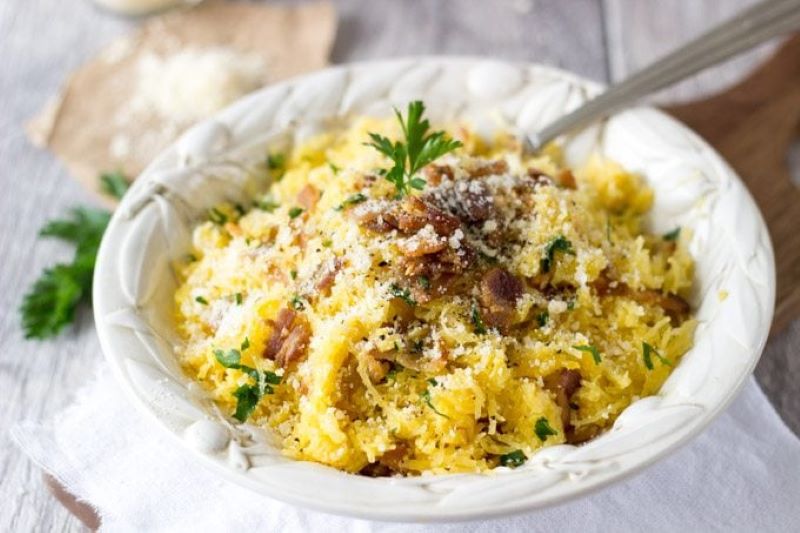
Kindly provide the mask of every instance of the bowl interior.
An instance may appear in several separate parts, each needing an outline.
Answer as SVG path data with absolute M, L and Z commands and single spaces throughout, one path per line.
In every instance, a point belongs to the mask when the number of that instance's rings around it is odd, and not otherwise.
M 179 340 L 174 330 L 173 295 L 178 282 L 172 265 L 190 250 L 191 228 L 211 206 L 224 200 L 244 202 L 258 191 L 263 179 L 259 171 L 268 147 L 285 148 L 354 114 L 384 115 L 414 99 L 424 99 L 434 121 L 466 120 L 484 134 L 500 128 L 529 134 L 598 93 L 602 87 L 546 67 L 473 59 L 432 58 L 356 64 L 331 69 L 264 89 L 241 100 L 214 118 L 194 127 L 150 165 L 123 200 L 104 237 L 95 274 L 95 316 L 103 350 L 121 384 L 139 406 L 186 447 L 228 479 L 275 498 L 331 512 L 376 519 L 415 520 L 452 520 L 500 515 L 559 502 L 621 478 L 649 464 L 698 433 L 732 399 L 759 358 L 771 322 L 775 283 L 772 249 L 763 220 L 742 183 L 714 151 L 696 135 L 664 114 L 649 108 L 631 109 L 562 140 L 569 164 L 579 166 L 595 150 L 644 176 L 656 194 L 649 222 L 655 233 L 681 226 L 692 230 L 690 249 L 696 261 L 696 289 L 691 299 L 699 323 L 694 344 L 656 396 L 640 399 L 623 412 L 610 431 L 580 447 L 565 445 L 546 448 L 516 470 L 501 468 L 489 474 L 369 479 L 282 457 L 263 430 L 247 425 L 232 425 L 181 371 L 172 352 Z

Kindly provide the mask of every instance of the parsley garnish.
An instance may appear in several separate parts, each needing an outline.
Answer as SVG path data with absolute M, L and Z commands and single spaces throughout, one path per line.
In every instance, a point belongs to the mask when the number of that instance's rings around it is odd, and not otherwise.
M 91 296 L 92 280 L 97 251 L 103 234 L 110 219 L 110 213 L 103 210 L 82 207 L 71 210 L 69 218 L 50 221 L 40 232 L 39 236 L 59 238 L 76 246 L 75 254 L 71 263 L 60 263 L 45 270 L 25 295 L 19 310 L 21 314 L 25 338 L 45 339 L 57 335 L 65 326 L 73 321 L 76 308 L 82 302 L 88 302 Z
M 513 468 L 520 466 L 526 462 L 527 458 L 524 453 L 520 450 L 516 450 L 514 451 L 500 456 L 499 461 L 501 466 Z
M 334 208 L 337 211 L 341 211 L 351 206 L 365 201 L 367 198 L 364 194 L 360 193 L 355 193 L 344 200 L 344 201 Z
M 374 148 L 392 160 L 393 165 L 389 170 L 383 168 L 380 172 L 386 179 L 394 184 L 398 198 L 408 194 L 412 188 L 420 191 L 426 184 L 424 180 L 414 175 L 425 166 L 441 156 L 462 146 L 461 142 L 447 138 L 444 131 L 439 131 L 427 134 L 430 127 L 429 121 L 421 118 L 426 108 L 422 101 L 414 101 L 409 103 L 406 118 L 395 108 L 395 114 L 402 128 L 405 142 L 397 141 L 393 142 L 387 138 L 375 133 L 368 133 L 372 141 L 366 144 Z
M 534 432 L 541 442 L 545 442 L 548 437 L 551 436 L 557 435 L 557 431 L 556 431 L 551 427 L 547 418 L 545 417 L 540 417 L 535 423 Z
M 303 310 L 305 307 L 304 303 L 299 295 L 295 294 L 292 298 L 290 302 L 291 305 L 293 309 L 298 310 Z
M 652 370 L 654 369 L 652 358 L 654 356 L 664 365 L 669 366 L 673 366 L 673 364 L 669 359 L 665 358 L 658 353 L 653 346 L 646 342 L 642 342 L 643 353 L 643 357 L 644 363 L 647 369 Z
M 241 305 L 243 300 L 242 294 L 238 292 L 234 294 L 234 300 L 237 305 Z
M 255 384 L 249 384 L 241 385 L 233 394 L 237 401 L 234 417 L 241 422 L 245 422 L 252 413 L 263 396 L 274 393 L 273 385 L 281 384 L 281 377 L 271 371 L 259 371 L 251 367 L 240 364 L 241 354 L 239 350 L 233 349 L 226 351 L 215 349 L 214 354 L 216 359 L 223 367 L 242 371 L 255 381 Z
M 303 213 L 304 209 L 296 206 L 289 209 L 288 214 L 291 219 L 295 219 Z
M 394 283 L 389 286 L 389 292 L 393 297 L 402 299 L 406 303 L 411 306 L 416 305 L 416 302 L 411 295 L 409 289 L 401 287 Z
M 285 154 L 281 153 L 275 153 L 267 155 L 267 167 L 271 170 L 276 170 L 283 169 L 285 165 Z
M 336 165 L 330 162 L 329 161 L 328 165 L 334 175 L 337 175 L 341 169 Z
M 212 207 L 208 213 L 209 220 L 215 224 L 220 225 L 224 225 L 228 219 L 227 215 L 215 207 Z
M 430 388 L 428 387 L 422 392 L 421 397 L 426 404 L 437 414 L 445 418 L 451 418 L 445 414 L 441 412 L 432 404 L 430 392 Z M 428 384 L 434 387 L 438 385 L 435 379 L 432 378 L 427 380 Z
M 266 195 L 255 202 L 255 206 L 259 209 L 268 212 L 272 212 L 279 207 L 280 204 L 274 200 L 274 198 L 270 195 Z
M 536 317 L 540 328 L 546 326 L 549 320 L 549 312 L 546 310 L 538 314 Z
M 130 186 L 130 183 L 127 177 L 119 171 L 118 171 L 101 174 L 100 178 L 102 191 L 118 200 L 120 200 L 127 191 Z
M 249 336 L 248 338 L 247 335 L 241 344 L 240 348 L 242 352 L 243 352 L 249 348 L 250 346 Z
M 291 270 L 290 272 L 290 276 L 292 280 L 295 280 L 297 277 L 297 271 L 295 270 Z
M 544 255 L 540 262 L 541 271 L 545 273 L 549 272 L 554 260 L 556 251 L 568 254 L 575 255 L 571 242 L 562 235 L 559 235 L 553 239 L 546 245 Z
M 197 296 L 195 299 L 195 301 L 203 305 L 208 305 L 208 301 L 202 296 Z
M 471 321 L 474 327 L 474 332 L 477 334 L 482 335 L 487 333 L 487 330 L 480 314 L 480 311 L 477 305 L 473 303 L 471 311 Z
M 417 276 L 417 281 L 420 286 L 421 287 L 427 291 L 430 287 L 430 281 L 428 277 L 424 276 Z
M 599 365 L 602 360 L 598 350 L 595 346 L 591 345 L 577 345 L 572 347 L 575 349 L 586 352 L 591 353 L 595 363 Z
M 681 230 L 680 226 L 675 228 L 675 229 L 671 231 L 666 233 L 662 236 L 663 240 L 668 241 L 675 241 L 679 238 Z

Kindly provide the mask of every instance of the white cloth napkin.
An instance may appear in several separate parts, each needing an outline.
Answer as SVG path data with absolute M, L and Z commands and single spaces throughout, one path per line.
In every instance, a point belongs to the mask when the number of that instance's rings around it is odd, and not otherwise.
M 103 363 L 93 381 L 78 393 L 74 403 L 51 421 L 19 423 L 11 434 L 24 452 L 63 483 L 70 492 L 97 507 L 104 531 L 211 531 L 215 532 L 272 531 L 427 531 L 448 532 L 487 531 L 642 531 L 650 532 L 693 531 L 800 531 L 800 441 L 787 429 L 752 378 L 734 404 L 700 436 L 672 456 L 634 477 L 597 493 L 554 508 L 498 520 L 455 524 L 415 525 L 354 520 L 301 509 L 264 497 L 222 480 L 176 448 L 174 443 L 128 403 Z

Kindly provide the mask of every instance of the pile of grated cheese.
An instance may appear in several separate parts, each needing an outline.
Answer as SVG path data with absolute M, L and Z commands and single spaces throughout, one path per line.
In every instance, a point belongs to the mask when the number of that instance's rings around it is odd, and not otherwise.
M 371 475 L 470 472 L 517 466 L 542 447 L 591 439 L 608 428 L 633 400 L 656 393 L 692 342 L 696 322 L 680 308 L 692 285 L 693 262 L 686 249 L 687 231 L 664 237 L 643 232 L 643 219 L 654 197 L 641 178 L 598 156 L 571 177 L 554 148 L 537 157 L 526 156 L 510 134 L 485 143 L 463 125 L 452 129 L 465 146 L 437 163 L 451 174 L 434 183 L 432 171 L 424 191 L 415 194 L 455 213 L 461 205 L 449 204 L 455 191 L 467 198 L 493 194 L 493 213 L 478 223 L 463 223 L 446 238 L 444 253 L 468 264 L 463 273 L 435 280 L 405 275 L 408 256 L 437 237 L 427 225 L 410 237 L 395 228 L 376 229 L 396 206 L 393 187 L 375 172 L 387 165 L 379 153 L 364 145 L 369 131 L 399 137 L 399 129 L 392 122 L 361 118 L 345 129 L 322 134 L 286 154 L 271 154 L 273 186 L 251 206 L 220 205 L 194 231 L 193 258 L 180 266 L 182 284 L 175 295 L 177 319 L 183 342 L 176 351 L 182 365 L 228 414 L 237 410 L 237 391 L 254 383 L 246 371 L 221 365 L 215 351 L 238 350 L 242 365 L 279 376 L 281 382 L 260 400 L 247 420 L 275 434 L 287 456 Z M 493 327 L 481 288 L 489 271 L 501 269 L 523 287 L 505 324 Z M 311 334 L 298 356 L 285 365 L 267 355 L 280 327 L 281 312 L 297 315 Z

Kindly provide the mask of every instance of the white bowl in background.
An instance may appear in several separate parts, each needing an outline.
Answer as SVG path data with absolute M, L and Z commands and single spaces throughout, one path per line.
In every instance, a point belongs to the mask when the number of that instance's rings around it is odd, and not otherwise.
M 482 59 L 430 57 L 343 65 L 267 87 L 192 128 L 152 163 L 136 181 L 113 216 L 100 248 L 94 280 L 94 313 L 102 348 L 121 386 L 149 417 L 222 477 L 276 499 L 324 511 L 369 519 L 408 521 L 446 521 L 501 516 L 559 503 L 626 477 L 670 453 L 696 435 L 732 401 L 757 362 L 769 332 L 775 296 L 774 258 L 766 226 L 753 200 L 737 176 L 712 148 L 687 128 L 653 108 L 633 108 L 563 140 L 568 163 L 577 166 L 595 149 L 645 177 L 656 195 L 649 221 L 652 232 L 663 232 L 679 226 L 692 229 L 690 250 L 696 262 L 696 288 L 691 301 L 699 322 L 693 347 L 684 357 L 656 396 L 643 398 L 626 409 L 608 432 L 581 446 L 562 445 L 545 448 L 518 469 L 499 468 L 487 474 L 432 475 L 404 478 L 367 478 L 283 457 L 261 428 L 232 424 L 180 369 L 172 349 L 179 341 L 174 329 L 174 292 L 178 284 L 172 265 L 190 250 L 191 226 L 203 218 L 208 208 L 224 200 L 247 202 L 257 190 L 257 180 L 249 170 L 262 162 L 269 146 L 286 147 L 351 114 L 386 114 L 414 99 L 424 99 L 435 122 L 457 118 L 470 121 L 482 133 L 501 127 L 530 133 L 601 91 L 601 86 L 552 68 Z

